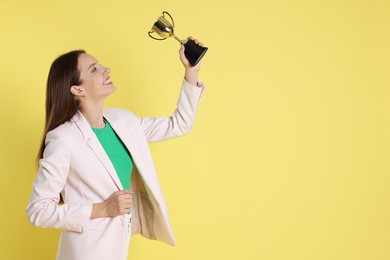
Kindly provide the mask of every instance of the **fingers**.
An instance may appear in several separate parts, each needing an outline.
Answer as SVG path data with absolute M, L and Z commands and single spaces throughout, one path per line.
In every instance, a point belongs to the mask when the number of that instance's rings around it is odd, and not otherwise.
M 202 42 L 201 42 L 197 39 L 191 36 L 190 36 L 186 39 L 192 40 L 198 45 L 203 47 L 204 46 Z
M 127 190 L 123 190 L 115 192 L 114 192 L 106 202 L 106 210 L 109 216 L 112 217 L 125 214 L 130 212 L 133 206 L 133 192 L 131 192 Z
M 116 192 L 115 192 L 111 195 L 119 198 L 132 198 L 133 194 L 134 193 L 127 190 L 121 190 Z
M 125 190 L 121 191 L 119 191 L 116 193 L 117 197 L 117 202 L 121 205 L 125 206 L 127 208 L 132 206 L 133 198 L 133 193 L 129 191 Z
M 180 58 L 181 61 L 184 66 L 185 67 L 189 67 L 190 65 L 190 64 L 185 55 L 185 46 L 182 44 L 179 50 L 179 54 Z
M 193 67 L 190 63 L 186 56 L 185 55 L 185 46 L 182 44 L 179 50 L 180 59 L 186 70 L 186 71 L 192 69 L 190 70 L 194 69 L 195 71 L 199 71 L 200 67 L 200 62 L 195 66 Z M 191 40 L 195 42 L 194 43 L 202 47 L 204 47 L 203 43 L 201 42 L 197 39 L 191 36 L 187 37 L 187 40 Z
M 120 204 L 120 202 L 127 203 L 129 203 L 127 202 L 132 201 L 133 196 L 133 192 L 131 192 L 127 190 L 122 190 L 114 193 L 114 196 Z
M 186 46 L 182 45 L 181 46 L 179 50 L 179 53 L 181 56 L 184 55 L 185 47 Z

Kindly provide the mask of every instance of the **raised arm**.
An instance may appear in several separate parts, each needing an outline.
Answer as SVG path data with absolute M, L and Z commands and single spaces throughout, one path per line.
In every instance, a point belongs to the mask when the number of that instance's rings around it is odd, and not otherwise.
M 149 142 L 160 141 L 184 135 L 191 131 L 194 121 L 199 102 L 205 88 L 204 84 L 198 80 L 198 75 L 200 68 L 200 62 L 195 66 L 191 66 L 184 54 L 185 47 L 182 45 L 179 51 L 180 59 L 185 69 L 184 80 L 183 80 L 181 92 L 177 103 L 177 107 L 171 117 L 149 118 L 151 117 L 143 118 L 140 121 L 146 137 Z M 190 37 L 190 39 L 194 40 L 196 44 L 202 46 L 203 44 L 197 40 Z

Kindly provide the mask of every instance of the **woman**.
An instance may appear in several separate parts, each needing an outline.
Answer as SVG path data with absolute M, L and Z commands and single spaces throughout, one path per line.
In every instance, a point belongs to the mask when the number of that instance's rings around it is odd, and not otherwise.
M 191 129 L 204 86 L 197 78 L 200 66 L 191 67 L 184 54 L 184 46 L 180 46 L 179 55 L 185 69 L 185 74 L 176 110 L 171 117 L 157 118 L 139 118 L 130 112 L 123 109 L 103 109 L 103 104 L 106 97 L 115 91 L 115 87 L 109 76 L 110 70 L 100 65 L 94 57 L 80 50 L 67 53 L 57 58 L 51 66 L 47 82 L 46 121 L 44 136 L 39 153 L 39 167 L 27 209 L 28 220 L 34 225 L 42 227 L 62 228 L 57 255 L 57 259 L 97 260 L 102 259 L 112 260 L 127 259 L 129 243 L 131 234 L 140 234 L 148 238 L 162 241 L 174 246 L 175 240 L 169 221 L 165 201 L 160 188 L 150 152 L 147 143 L 176 137 L 188 133 Z M 203 45 L 195 39 L 196 44 Z

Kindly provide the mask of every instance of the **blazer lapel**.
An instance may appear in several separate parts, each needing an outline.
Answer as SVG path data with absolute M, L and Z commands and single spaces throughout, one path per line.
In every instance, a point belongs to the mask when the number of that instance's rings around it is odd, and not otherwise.
M 141 166 L 144 164 L 143 159 L 139 152 L 139 145 L 137 144 L 137 140 L 134 138 L 136 131 L 139 126 L 136 125 L 132 126 L 132 124 L 128 122 L 125 126 L 119 121 L 115 118 L 108 115 L 103 115 L 106 119 L 111 125 L 115 132 L 121 140 L 128 150 L 130 154 L 134 164 L 137 168 L 139 171 Z
M 94 133 L 86 119 L 83 116 L 79 110 L 72 119 L 77 126 L 81 132 L 83 136 L 86 143 L 99 160 L 104 168 L 105 168 L 110 177 L 118 189 L 119 190 L 123 190 L 123 187 L 121 183 L 114 167 L 112 163 L 107 154 Z

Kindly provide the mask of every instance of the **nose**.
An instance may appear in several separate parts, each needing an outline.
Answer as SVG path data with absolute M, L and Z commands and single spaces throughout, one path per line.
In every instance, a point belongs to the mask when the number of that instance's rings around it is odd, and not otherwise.
M 101 65 L 100 67 L 101 71 L 105 74 L 108 73 L 106 74 L 110 73 L 110 69 L 107 67 Z

